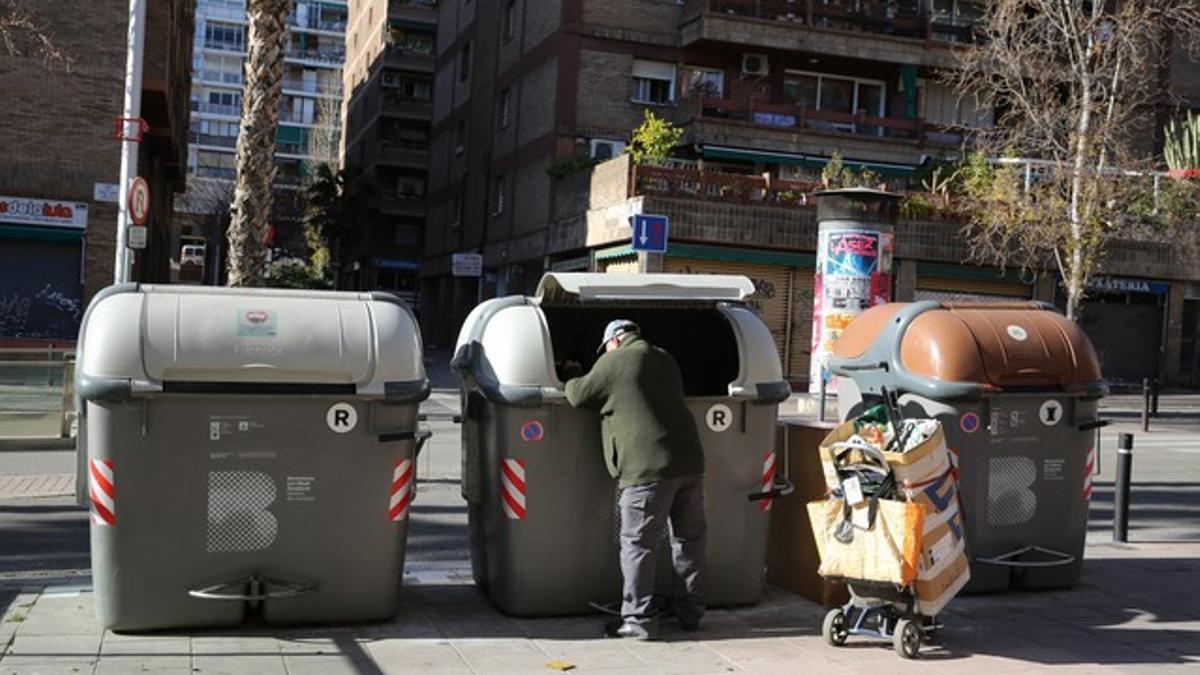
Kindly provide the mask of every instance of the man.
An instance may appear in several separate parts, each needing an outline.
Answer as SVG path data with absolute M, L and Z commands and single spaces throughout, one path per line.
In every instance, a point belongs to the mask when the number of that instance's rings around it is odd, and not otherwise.
M 703 484 L 704 458 L 694 420 L 686 406 L 680 370 L 672 355 L 644 340 L 636 323 L 622 319 L 608 323 L 600 348 L 605 351 L 587 375 L 566 382 L 566 395 L 572 406 L 600 410 L 604 453 L 609 473 L 618 480 L 621 524 L 620 553 L 623 582 L 622 620 L 605 625 L 606 636 L 650 640 L 657 631 L 657 608 L 654 603 L 655 572 L 658 547 L 670 523 L 673 576 L 673 609 L 684 630 L 696 630 L 704 612 L 702 577 L 705 551 L 705 524 Z

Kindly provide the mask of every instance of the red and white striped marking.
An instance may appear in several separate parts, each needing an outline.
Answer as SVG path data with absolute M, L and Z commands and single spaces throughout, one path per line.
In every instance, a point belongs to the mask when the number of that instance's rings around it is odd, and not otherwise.
M 526 489 L 524 460 L 515 459 L 503 459 L 501 465 L 501 502 L 504 512 L 508 519 L 521 520 L 526 517 Z
M 413 464 L 411 460 L 405 459 L 399 459 L 395 462 L 391 487 L 389 515 L 391 521 L 396 522 L 403 520 L 407 517 L 408 509 L 413 497 L 412 485 L 413 473 Z
M 1093 477 L 1095 465 L 1095 448 L 1093 447 L 1088 449 L 1085 470 L 1085 474 L 1083 488 L 1083 497 L 1084 501 L 1090 501 L 1093 487 Z
M 773 489 L 773 481 L 776 470 L 776 454 L 772 451 L 766 453 L 764 458 L 762 478 L 762 492 L 768 492 Z M 759 501 L 760 507 L 763 511 L 769 511 L 773 500 L 769 498 Z
M 89 459 L 89 492 L 92 509 L 91 508 L 92 522 L 98 526 L 115 526 L 116 522 L 115 513 L 115 482 L 112 460 L 103 460 Z

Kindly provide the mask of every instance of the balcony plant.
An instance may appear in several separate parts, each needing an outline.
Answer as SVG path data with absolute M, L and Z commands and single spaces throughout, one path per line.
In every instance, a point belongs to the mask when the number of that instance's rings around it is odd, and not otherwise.
M 1185 120 L 1178 124 L 1173 120 L 1165 127 L 1164 157 L 1169 168 L 1168 174 L 1175 178 L 1192 179 L 1200 178 L 1200 117 L 1190 110 Z
M 643 121 L 638 127 L 633 130 L 630 142 L 627 150 L 636 164 L 643 164 L 660 162 L 668 158 L 673 149 L 679 144 L 683 133 L 682 129 L 659 117 L 650 110 L 645 110 Z

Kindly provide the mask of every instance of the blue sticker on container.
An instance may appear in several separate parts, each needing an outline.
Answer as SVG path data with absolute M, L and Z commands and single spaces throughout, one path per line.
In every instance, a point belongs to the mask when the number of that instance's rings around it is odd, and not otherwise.
M 980 427 L 980 416 L 975 412 L 967 412 L 962 415 L 960 419 L 960 428 L 967 433 L 976 433 Z
M 535 420 L 531 420 L 522 425 L 520 432 L 521 438 L 526 442 L 537 442 L 543 440 L 545 433 L 544 427 L 541 422 Z

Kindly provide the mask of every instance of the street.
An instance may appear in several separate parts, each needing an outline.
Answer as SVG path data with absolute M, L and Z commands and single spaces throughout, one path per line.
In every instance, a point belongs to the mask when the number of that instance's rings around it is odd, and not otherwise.
M 890 646 L 853 637 L 841 650 L 826 646 L 819 635 L 822 608 L 774 587 L 756 607 L 711 610 L 703 632 L 693 635 L 665 625 L 663 642 L 633 645 L 598 639 L 600 618 L 518 619 L 499 615 L 471 583 L 465 505 L 459 493 L 459 445 L 456 391 L 440 387 L 421 408 L 434 435 L 418 462 L 419 491 L 412 509 L 400 613 L 393 621 L 379 625 L 278 628 L 254 625 L 216 631 L 173 631 L 161 636 L 119 635 L 99 630 L 92 616 L 86 512 L 76 507 L 71 496 L 21 497 L 0 494 L 0 606 L 9 616 L 0 626 L 0 646 L 11 641 L 0 672 L 129 672 L 143 669 L 212 672 L 530 672 L 559 659 L 584 671 L 639 672 L 786 672 L 813 666 L 863 672 L 900 665 Z M 1188 411 L 1164 414 L 1145 435 L 1118 400 L 1107 416 L 1118 422 L 1103 431 L 1083 580 L 1073 591 L 966 596 L 955 600 L 942 618 L 946 625 L 934 645 L 925 647 L 922 667 L 957 671 L 966 666 L 1013 672 L 1069 665 L 1133 672 L 1192 669 L 1200 662 L 1200 520 L 1199 417 Z M 1112 486 L 1117 433 L 1135 430 L 1135 457 L 1129 545 L 1111 541 Z M 71 474 L 74 453 L 64 450 L 0 451 L 0 477 Z

